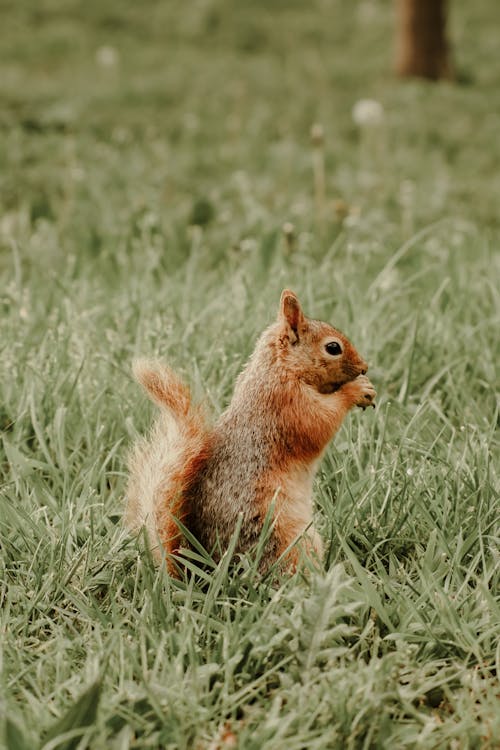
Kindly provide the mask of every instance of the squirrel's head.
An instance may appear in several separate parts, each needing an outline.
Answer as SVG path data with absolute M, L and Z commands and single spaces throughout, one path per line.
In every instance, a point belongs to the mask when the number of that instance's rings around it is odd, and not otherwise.
M 355 379 L 358 375 L 366 373 L 368 366 L 347 338 L 338 330 L 324 322 L 307 318 L 304 314 L 297 296 L 291 291 L 287 289 L 282 292 L 277 323 L 275 329 L 277 333 L 277 353 L 280 364 L 286 372 L 311 385 L 320 393 L 332 393 L 345 383 Z

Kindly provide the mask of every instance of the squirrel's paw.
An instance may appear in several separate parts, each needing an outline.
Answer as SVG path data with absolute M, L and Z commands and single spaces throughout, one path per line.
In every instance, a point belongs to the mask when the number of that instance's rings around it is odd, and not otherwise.
M 376 390 L 366 375 L 360 375 L 354 381 L 359 387 L 359 393 L 360 397 L 356 404 L 364 410 L 367 406 L 371 406 L 375 407 Z
M 347 391 L 352 399 L 352 405 L 360 407 L 364 409 L 369 406 L 375 407 L 375 403 L 376 391 L 373 385 L 366 375 L 359 375 L 357 378 L 343 386 L 342 389 Z

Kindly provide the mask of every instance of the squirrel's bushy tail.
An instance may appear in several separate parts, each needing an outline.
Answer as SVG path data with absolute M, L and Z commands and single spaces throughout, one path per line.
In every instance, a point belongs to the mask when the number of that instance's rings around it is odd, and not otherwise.
M 154 557 L 161 560 L 160 542 L 167 554 L 176 553 L 182 539 L 176 519 L 184 523 L 189 513 L 184 496 L 184 490 L 192 475 L 193 463 L 202 460 L 207 443 L 208 429 L 204 417 L 199 408 L 192 404 L 189 389 L 170 368 L 156 361 L 138 360 L 133 365 L 134 376 L 151 398 L 160 408 L 160 414 L 148 438 L 142 438 L 135 445 L 129 456 L 129 480 L 127 490 L 127 504 L 126 521 L 130 528 L 138 530 L 145 525 Z M 174 572 L 173 563 L 166 557 L 170 570 Z
M 162 408 L 168 409 L 173 415 L 181 417 L 187 415 L 191 405 L 190 393 L 188 388 L 169 367 L 155 360 L 138 359 L 133 362 L 133 373 L 135 378 L 143 387 L 154 402 Z

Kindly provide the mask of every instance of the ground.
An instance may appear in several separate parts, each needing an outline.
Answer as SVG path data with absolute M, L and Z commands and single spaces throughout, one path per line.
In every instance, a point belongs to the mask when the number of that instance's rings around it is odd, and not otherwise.
M 232 3 L 227 0 L 153 2 L 3 1 L 0 52 L 0 390 L 0 742 L 10 748 L 153 748 L 220 749 L 495 748 L 500 736 L 498 669 L 498 374 L 500 306 L 500 104 L 499 9 L 486 0 L 451 2 L 450 30 L 461 81 L 455 85 L 395 80 L 392 65 L 392 5 L 382 0 Z M 173 582 L 121 526 L 126 454 L 134 435 L 148 428 L 152 412 L 129 374 L 134 355 L 158 355 L 175 366 L 215 416 L 221 411 L 258 333 L 274 318 L 283 286 L 296 290 L 307 312 L 344 330 L 370 364 L 369 374 L 379 393 L 377 409 L 351 414 L 324 459 L 316 486 L 317 522 L 327 549 L 324 573 L 286 579 L 278 586 L 260 580 L 250 559 L 233 572 L 224 561 L 211 572 Z

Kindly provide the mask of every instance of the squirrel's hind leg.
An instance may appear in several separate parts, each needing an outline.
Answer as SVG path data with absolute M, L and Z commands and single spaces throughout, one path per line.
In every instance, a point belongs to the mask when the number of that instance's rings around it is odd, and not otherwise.
M 312 563 L 315 568 L 320 569 L 322 565 L 323 553 L 323 543 L 320 536 L 314 527 L 311 527 L 305 531 L 281 527 L 278 531 L 279 542 L 277 552 L 276 559 L 282 558 L 280 567 L 290 573 L 294 573 L 305 565 Z

